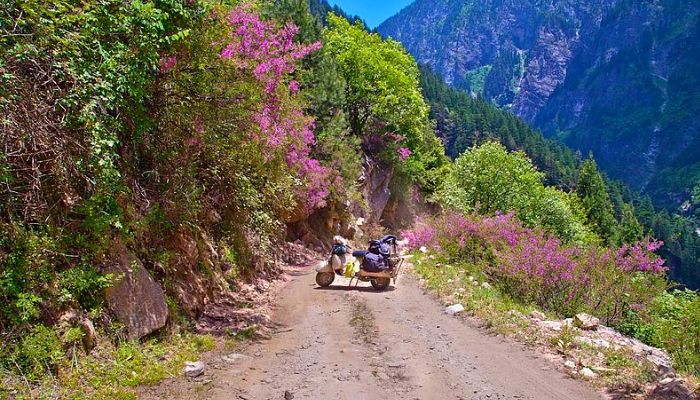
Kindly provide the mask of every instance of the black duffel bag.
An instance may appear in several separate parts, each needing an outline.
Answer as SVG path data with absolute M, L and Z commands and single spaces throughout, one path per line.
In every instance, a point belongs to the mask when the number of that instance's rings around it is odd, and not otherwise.
M 362 264 L 362 269 L 368 272 L 383 272 L 389 269 L 389 265 L 387 260 L 384 256 L 376 254 L 370 252 L 365 255 Z

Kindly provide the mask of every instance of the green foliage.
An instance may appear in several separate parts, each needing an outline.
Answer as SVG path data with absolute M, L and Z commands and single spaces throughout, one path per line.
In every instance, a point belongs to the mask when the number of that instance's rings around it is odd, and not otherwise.
M 441 191 L 441 198 L 447 206 L 465 212 L 475 211 L 483 215 L 492 215 L 499 212 L 503 213 L 514 212 L 517 217 L 531 227 L 540 226 L 559 235 L 563 240 L 586 242 L 594 241 L 596 237 L 585 227 L 581 206 L 575 197 L 543 184 L 544 174 L 538 171 L 522 152 L 509 153 L 501 144 L 491 142 L 464 152 L 455 162 L 454 171 L 447 179 Z
M 100 275 L 95 269 L 110 249 L 114 235 L 127 234 L 133 221 L 126 203 L 130 190 L 122 179 L 131 171 L 119 163 L 126 153 L 124 144 L 141 137 L 148 127 L 146 100 L 151 96 L 162 53 L 187 37 L 202 15 L 200 7 L 173 0 L 122 2 L 118 1 L 84 2 L 63 0 L 30 2 L 8 1 L 1 4 L 0 64 L 4 78 L 2 98 L 3 110 L 0 140 L 8 151 L 0 160 L 0 178 L 3 184 L 0 194 L 0 258 L 4 268 L 0 273 L 0 322 L 3 326 L 36 321 L 46 316 L 45 312 L 60 307 L 96 308 L 100 305 L 102 289 L 109 284 L 109 277 Z M 33 149 L 27 150 L 24 143 L 33 143 Z
M 17 224 L 0 226 L 0 248 L 6 250 L 5 254 L 0 253 L 0 261 L 4 265 L 0 275 L 0 323 L 21 324 L 35 321 L 42 316 L 42 310 L 50 304 L 62 306 L 78 306 L 88 309 L 100 307 L 102 300 L 101 291 L 110 284 L 111 276 L 99 274 L 91 264 L 82 262 L 62 265 L 62 255 L 58 254 L 63 244 L 56 241 L 54 237 L 60 237 L 62 232 L 51 234 L 37 230 L 28 230 Z M 56 268 L 57 264 L 63 267 Z
M 629 204 L 624 204 L 622 207 L 622 214 L 619 227 L 617 242 L 620 243 L 631 243 L 642 240 L 644 236 L 644 229 L 635 214 L 633 206 Z
M 390 39 L 384 40 L 376 33 L 368 33 L 361 23 L 352 24 L 343 18 L 330 14 L 328 18 L 329 27 L 324 33 L 325 50 L 334 60 L 346 84 L 345 89 L 344 109 L 352 134 L 362 139 L 363 149 L 371 154 L 380 155 L 384 160 L 396 165 L 421 185 L 430 181 L 427 171 L 440 167 L 445 164 L 442 147 L 436 139 L 428 121 L 428 109 L 419 88 L 419 72 L 416 62 L 399 43 Z M 396 155 L 403 147 L 411 151 L 402 156 Z
M 658 239 L 663 241 L 665 245 L 661 250 L 661 254 L 667 259 L 670 269 L 669 274 L 671 278 L 679 281 L 691 288 L 700 288 L 700 236 L 697 232 L 698 222 L 676 215 L 672 215 L 665 209 L 653 216 L 651 223 L 654 234 Z
M 696 293 L 688 290 L 682 291 L 677 290 L 671 293 L 665 293 L 656 298 L 650 307 L 636 311 L 630 311 L 621 328 L 623 332 L 639 339 L 651 345 L 666 348 L 673 358 L 677 369 L 700 376 L 700 296 Z
M 467 73 L 465 77 L 465 81 L 468 89 L 471 93 L 483 96 L 486 79 L 490 72 L 493 67 L 489 65 L 485 65 Z
M 410 192 L 409 185 L 415 184 L 428 195 L 434 191 L 444 173 L 438 172 L 447 166 L 442 145 L 436 138 L 422 110 L 425 106 L 417 86 L 415 61 L 395 42 L 383 41 L 376 35 L 368 33 L 361 22 L 356 19 L 353 25 L 337 13 L 327 16 L 328 7 L 324 2 L 307 4 L 305 0 L 283 0 L 270 5 L 268 13 L 281 21 L 292 21 L 301 27 L 301 35 L 306 42 L 321 40 L 325 43 L 322 51 L 312 54 L 298 73 L 309 112 L 316 117 L 316 144 L 313 155 L 331 170 L 329 178 L 333 183 L 329 204 L 344 204 L 349 200 L 362 202 L 356 187 L 347 183 L 355 181 L 362 171 L 362 150 L 395 168 L 396 172 L 392 192 L 399 194 Z M 367 104 L 366 129 L 352 129 L 351 123 L 359 104 L 358 97 Z M 344 47 L 338 49 L 338 41 L 357 41 L 352 48 Z M 399 149 L 409 149 L 410 157 L 402 160 L 398 153 Z M 401 117 L 407 111 L 418 115 L 413 120 Z M 374 79 L 383 82 L 381 90 L 375 90 Z M 368 52 L 373 52 L 373 59 L 361 59 Z M 316 18 L 308 19 L 309 6 Z M 330 28 L 323 30 L 323 22 L 330 22 Z M 402 103 L 409 93 L 414 99 Z M 353 69 L 353 65 L 359 65 L 360 73 Z M 361 98 L 369 93 L 371 97 Z M 396 108 L 397 103 L 404 108 Z M 392 99 L 401 101 L 392 103 Z
M 56 331 L 43 325 L 37 325 L 24 337 L 15 350 L 11 357 L 13 365 L 6 366 L 11 370 L 13 366 L 21 371 L 19 372 L 29 380 L 33 381 L 42 378 L 44 374 L 56 372 L 57 367 L 64 359 L 63 343 Z
M 594 231 L 608 242 L 611 242 L 617 229 L 617 222 L 614 217 L 612 203 L 602 176 L 598 170 L 594 160 L 591 158 L 584 162 L 580 170 L 576 190 L 586 212 L 587 221 Z
M 421 129 L 427 121 L 427 107 L 424 102 L 418 86 L 419 71 L 414 60 L 399 43 L 392 40 L 382 40 L 378 34 L 369 34 L 361 24 L 352 24 L 345 19 L 334 15 L 328 15 L 329 29 L 325 31 L 324 40 L 327 51 L 335 58 L 347 83 L 346 110 L 353 133 L 359 136 L 363 136 L 368 133 L 366 129 L 377 123 L 385 124 L 384 132 L 395 132 L 405 136 L 410 143 L 420 138 L 422 133 Z
M 133 342 L 125 342 L 117 344 L 103 343 L 89 355 L 75 360 L 69 365 L 65 360 L 61 340 L 56 332 L 46 327 L 38 327 L 14 353 L 15 360 L 23 362 L 37 363 L 38 374 L 34 376 L 26 375 L 31 369 L 20 363 L 26 378 L 41 379 L 31 393 L 23 382 L 18 382 L 8 389 L 13 389 L 17 399 L 43 398 L 57 398 L 77 400 L 100 399 L 137 399 L 137 386 L 154 385 L 166 378 L 178 375 L 182 370 L 186 361 L 198 360 L 201 354 L 217 347 L 213 337 L 204 335 L 183 334 L 161 339 L 151 339 L 143 343 Z M 47 371 L 41 371 L 52 362 L 63 367 L 56 376 L 48 377 L 42 375 Z M 78 336 L 82 334 L 79 329 L 66 332 L 63 336 L 63 343 L 70 344 L 70 339 L 79 340 Z M 17 365 L 7 365 L 7 370 L 16 372 Z

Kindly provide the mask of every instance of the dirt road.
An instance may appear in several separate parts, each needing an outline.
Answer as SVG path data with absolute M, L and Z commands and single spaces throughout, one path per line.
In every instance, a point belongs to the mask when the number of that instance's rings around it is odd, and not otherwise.
M 322 290 L 315 285 L 313 271 L 300 271 L 282 292 L 274 316 L 280 327 L 272 339 L 253 344 L 214 366 L 209 378 L 195 388 L 178 385 L 173 386 L 168 393 L 160 393 L 161 398 L 184 399 L 194 398 L 228 400 L 249 399 L 482 399 L 602 399 L 602 395 L 582 382 L 572 380 L 554 369 L 550 363 L 521 346 L 493 336 L 461 319 L 445 315 L 442 306 L 424 294 L 413 277 L 406 274 L 400 276 L 397 286 L 384 292 L 375 292 L 371 288 L 347 289 L 345 278 L 337 278 L 332 287 Z

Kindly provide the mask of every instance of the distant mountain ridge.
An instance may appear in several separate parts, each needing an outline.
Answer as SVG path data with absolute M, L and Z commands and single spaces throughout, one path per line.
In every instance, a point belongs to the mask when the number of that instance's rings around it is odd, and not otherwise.
M 584 153 L 592 150 L 603 168 L 613 177 L 622 179 L 634 187 L 652 194 L 657 203 L 669 207 L 676 207 L 690 198 L 690 191 L 700 176 L 700 79 L 694 71 L 700 71 L 700 2 L 693 0 L 587 0 L 583 1 L 525 0 L 418 0 L 378 27 L 380 33 L 400 41 L 420 62 L 428 65 L 452 85 L 489 99 L 533 124 L 550 137 L 556 137 Z

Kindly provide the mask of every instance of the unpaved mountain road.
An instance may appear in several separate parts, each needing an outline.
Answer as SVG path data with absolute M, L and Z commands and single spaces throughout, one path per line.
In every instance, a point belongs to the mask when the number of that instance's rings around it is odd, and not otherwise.
M 494 336 L 464 320 L 446 315 L 441 305 L 422 292 L 413 276 L 401 275 L 397 285 L 384 292 L 377 292 L 368 287 L 348 289 L 346 279 L 337 277 L 332 287 L 323 290 L 315 285 L 313 270 L 299 271 L 280 293 L 274 316 L 281 328 L 271 339 L 251 344 L 240 351 L 246 355 L 232 361 L 223 362 L 212 370 L 205 384 L 181 383 L 159 388 L 146 398 L 239 400 L 288 399 L 475 399 L 484 400 L 507 399 L 602 399 L 603 395 L 583 382 L 572 380 L 556 370 L 553 365 L 522 346 Z

